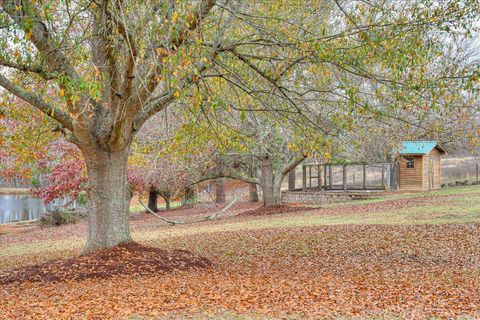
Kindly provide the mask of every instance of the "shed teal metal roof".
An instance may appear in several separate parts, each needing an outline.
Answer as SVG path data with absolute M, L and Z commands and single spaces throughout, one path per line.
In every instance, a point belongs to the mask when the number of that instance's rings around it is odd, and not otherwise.
M 404 141 L 400 150 L 400 154 L 415 154 L 422 155 L 427 154 L 435 148 L 437 148 L 444 153 L 446 153 L 446 151 L 435 141 Z

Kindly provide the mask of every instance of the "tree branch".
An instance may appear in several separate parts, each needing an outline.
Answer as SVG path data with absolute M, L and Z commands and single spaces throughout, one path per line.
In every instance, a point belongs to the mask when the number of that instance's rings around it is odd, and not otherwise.
M 301 155 L 303 156 L 296 158 L 295 158 L 283 168 L 282 173 L 282 177 L 283 177 L 300 164 L 303 160 L 307 158 L 307 155 L 303 154 Z
M 15 85 L 9 80 L 7 78 L 0 74 L 0 86 L 4 88 L 11 93 L 43 112 L 50 117 L 61 123 L 63 126 L 73 132 L 73 120 L 71 116 L 60 109 L 50 105 L 37 95 L 27 92 Z
M 18 70 L 20 71 L 34 73 L 38 75 L 44 79 L 48 81 L 49 80 L 56 79 L 58 76 L 58 74 L 54 72 L 50 72 L 46 71 L 40 66 L 35 66 L 18 63 L 9 61 L 2 57 L 0 57 L 0 66 L 2 66 Z
M 150 101 L 145 105 L 141 111 L 136 114 L 132 124 L 134 130 L 138 130 L 143 124 L 149 118 L 156 113 L 161 111 L 166 108 L 169 104 L 175 100 L 175 94 L 177 91 L 185 89 L 195 81 L 196 73 L 200 74 L 207 69 L 209 64 L 215 59 L 218 53 L 222 50 L 220 49 L 212 54 L 211 60 L 205 62 L 199 67 L 193 70 L 184 80 L 176 90 L 171 90 L 158 97 L 149 99 Z
M 125 23 L 113 12 L 107 9 L 105 12 L 110 19 L 116 26 L 120 34 L 124 40 L 127 45 L 127 56 L 126 60 L 127 62 L 123 78 L 123 83 L 121 92 L 123 105 L 130 97 L 133 81 L 135 77 L 134 71 L 136 59 L 138 54 L 138 51 L 135 39 L 134 38 L 127 29 Z M 116 2 L 118 11 L 121 11 L 122 9 L 119 2 Z
M 0 5 L 3 9 L 18 26 L 23 32 L 30 34 L 29 40 L 37 49 L 44 58 L 47 65 L 50 69 L 66 76 L 73 81 L 80 79 L 80 77 L 73 67 L 71 63 L 52 37 L 46 25 L 42 20 L 38 11 L 33 2 L 29 2 L 10 0 L 0 0 Z M 77 106 L 82 103 L 75 104 L 70 97 L 67 100 L 67 105 L 71 113 L 79 114 L 84 121 L 89 121 L 88 117 L 85 113 L 79 112 Z M 84 102 L 89 100 L 88 95 L 84 94 L 79 99 Z M 60 87 L 65 90 L 68 89 L 64 83 L 59 83 Z M 24 19 L 28 17 L 28 24 Z M 64 122 L 68 125 L 68 120 Z M 28 15 L 26 13 L 28 10 Z
M 217 0 L 201 0 L 194 12 L 193 16 L 178 29 L 174 33 L 168 42 L 168 48 L 165 44 L 157 48 L 154 60 L 156 60 L 155 66 L 146 74 L 147 84 L 142 86 L 142 89 L 139 94 L 140 100 L 146 100 L 144 95 L 152 94 L 159 83 L 157 76 L 161 71 L 163 67 L 162 59 L 172 54 L 171 52 L 176 52 L 180 46 L 184 44 L 189 38 L 193 31 L 195 31 L 216 4 Z
M 45 25 L 40 18 L 35 6 L 12 0 L 1 0 L 0 4 L 4 10 L 23 31 L 27 32 L 30 30 L 25 30 L 26 26 L 31 25 L 31 36 L 30 41 L 34 44 L 38 51 L 44 55 L 47 63 L 52 70 L 56 70 L 64 73 L 69 77 L 73 79 L 79 78 L 79 76 L 71 65 L 67 58 L 61 51 L 55 43 Z M 25 9 L 27 5 L 30 10 L 29 16 L 31 23 L 25 23 Z
M 165 218 L 158 215 L 152 210 L 143 204 L 143 202 L 139 199 L 140 204 L 150 213 L 165 222 L 172 225 L 176 225 L 194 223 L 202 222 L 207 221 L 211 221 L 221 217 L 224 213 L 230 209 L 237 200 L 238 199 L 235 195 L 234 197 L 230 203 L 225 207 L 221 210 L 213 213 L 203 218 L 191 221 L 184 221 L 170 220 Z

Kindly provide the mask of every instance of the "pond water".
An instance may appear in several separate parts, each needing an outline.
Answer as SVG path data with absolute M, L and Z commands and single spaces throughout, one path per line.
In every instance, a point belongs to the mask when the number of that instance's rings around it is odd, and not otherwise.
M 0 224 L 3 224 L 16 221 L 22 221 L 38 219 L 41 214 L 48 210 L 52 209 L 54 205 L 61 205 L 61 203 L 52 203 L 48 205 L 44 205 L 42 200 L 37 198 L 32 197 L 28 195 L 6 195 L 0 194 Z

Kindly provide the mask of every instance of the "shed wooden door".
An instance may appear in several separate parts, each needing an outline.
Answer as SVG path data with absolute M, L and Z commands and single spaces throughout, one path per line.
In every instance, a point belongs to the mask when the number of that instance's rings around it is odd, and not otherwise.
M 421 176 L 426 174 L 426 163 L 427 159 L 422 159 L 425 157 L 418 155 L 407 155 L 402 157 L 399 163 L 399 186 L 401 190 L 423 190 L 427 188 L 427 181 L 426 177 Z M 407 164 L 407 160 L 409 157 L 412 162 L 412 166 L 409 167 Z

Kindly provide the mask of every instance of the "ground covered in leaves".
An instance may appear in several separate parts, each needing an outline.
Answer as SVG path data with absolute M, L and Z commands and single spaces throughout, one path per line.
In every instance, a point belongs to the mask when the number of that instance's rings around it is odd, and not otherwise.
M 246 216 L 260 216 L 280 214 L 300 212 L 304 212 L 310 210 L 311 210 L 311 208 L 302 206 L 286 205 L 278 205 L 270 207 L 264 208 L 266 207 L 261 207 L 249 210 L 245 210 L 245 211 L 241 213 L 241 215 Z
M 28 265 L 12 270 L 6 270 L 0 271 L 0 285 L 13 283 L 38 282 L 54 282 L 72 280 L 77 281 L 89 279 L 103 279 L 118 276 L 131 276 L 152 275 L 163 272 L 211 267 L 212 263 L 208 259 L 194 256 L 191 252 L 183 250 L 165 250 L 158 248 L 146 246 L 133 242 L 120 245 L 114 248 L 101 250 L 66 259 L 53 260 L 34 265 Z
M 439 318 L 480 319 L 480 187 L 468 187 L 428 194 L 406 195 L 318 208 L 299 208 L 264 211 L 249 204 L 239 204 L 232 208 L 231 216 L 219 220 L 179 226 L 167 226 L 151 215 L 137 214 L 132 222 L 133 237 L 140 243 L 88 256 L 75 257 L 81 252 L 85 228 L 82 224 L 43 229 L 33 226 L 20 227 L 0 226 L 0 310 L 2 319 L 235 319 L 336 319 L 424 319 Z M 175 210 L 167 215 L 182 220 L 216 211 L 218 206 L 203 206 L 196 213 L 195 208 Z M 63 270 L 53 282 L 44 280 L 40 274 L 55 275 L 46 268 L 36 275 L 32 263 L 41 266 L 52 265 Z M 126 261 L 125 268 L 102 276 L 76 277 L 70 275 L 94 273 L 93 269 L 108 270 Z

